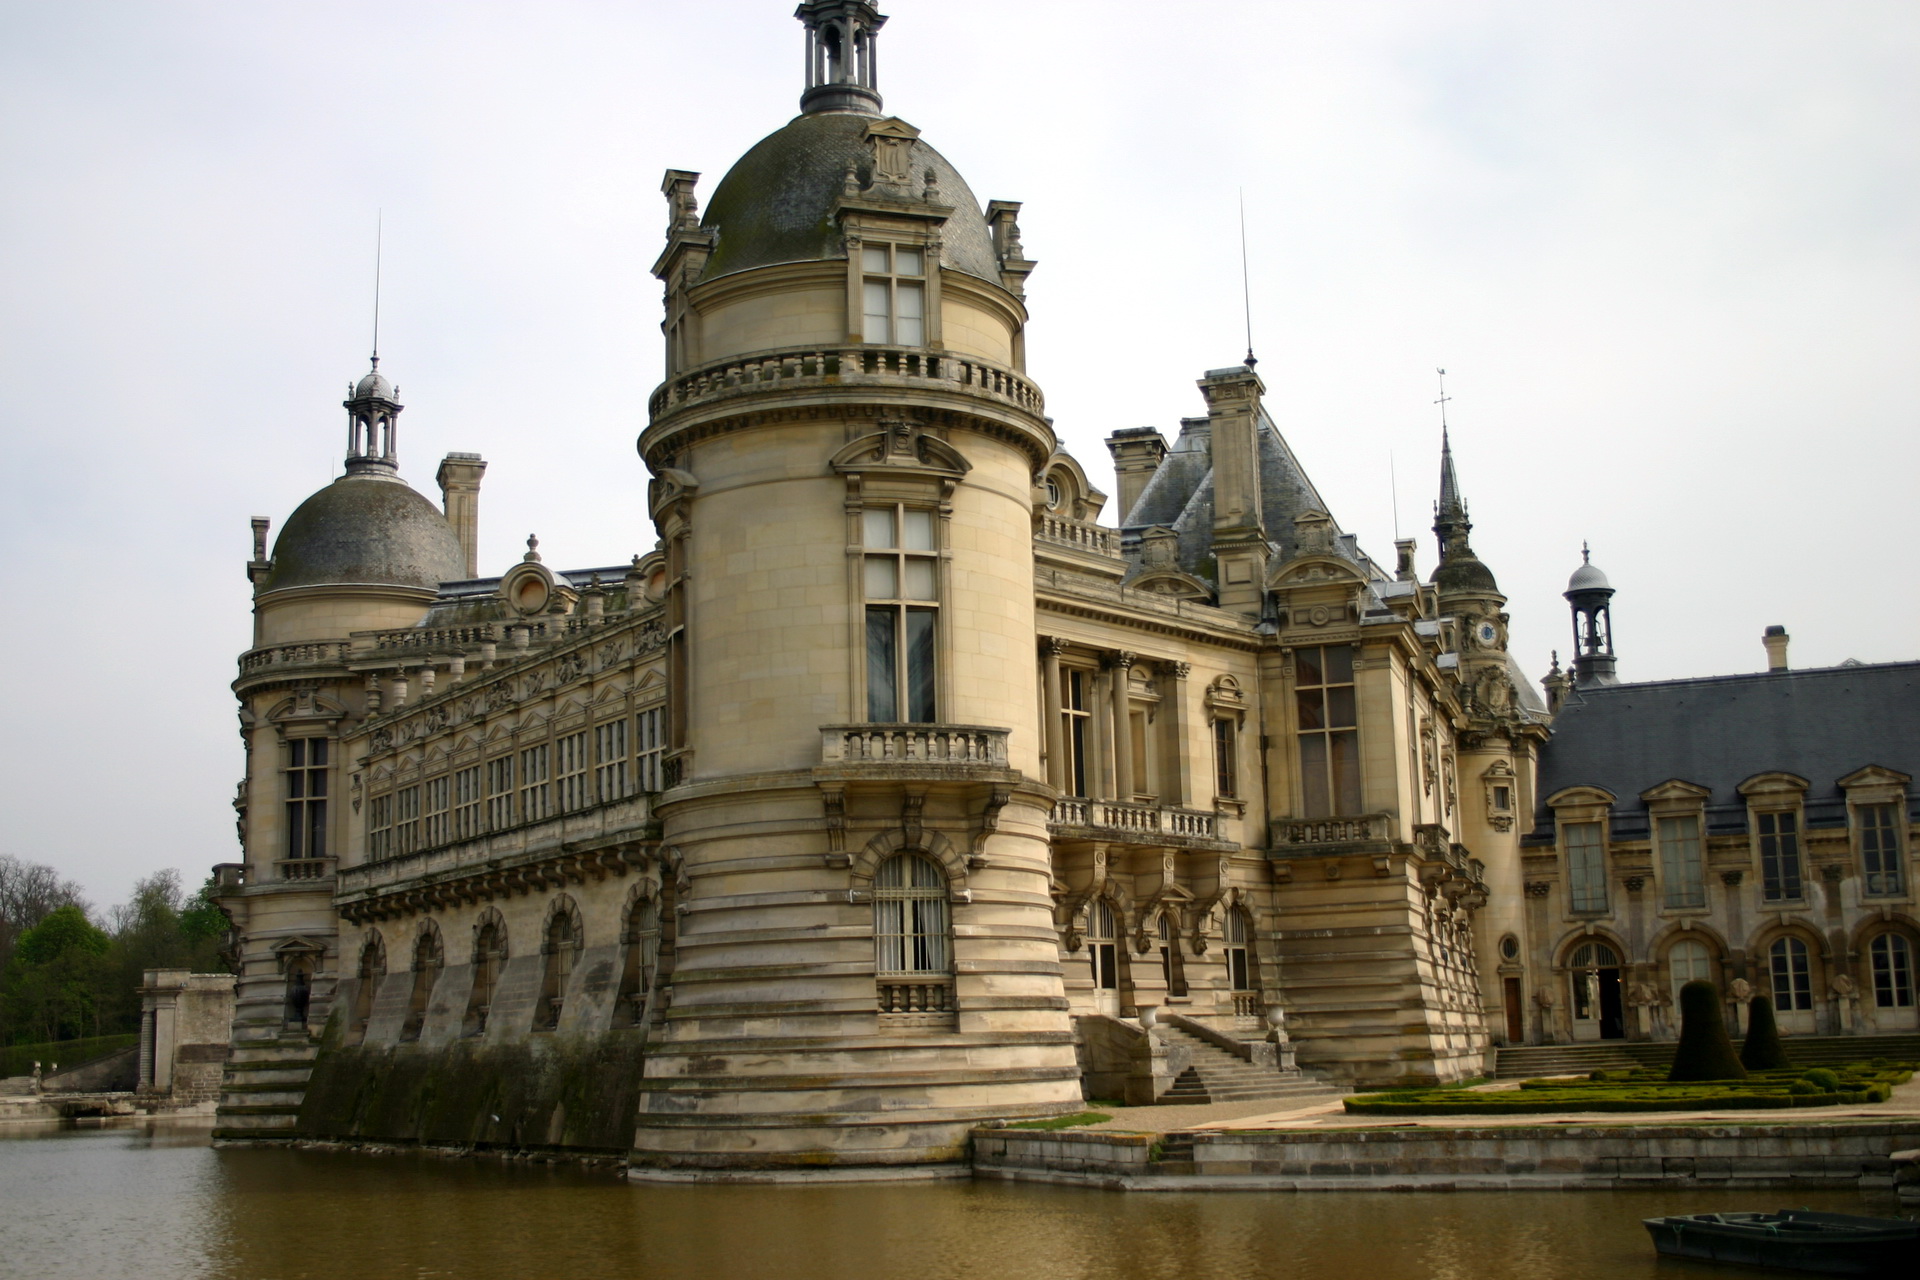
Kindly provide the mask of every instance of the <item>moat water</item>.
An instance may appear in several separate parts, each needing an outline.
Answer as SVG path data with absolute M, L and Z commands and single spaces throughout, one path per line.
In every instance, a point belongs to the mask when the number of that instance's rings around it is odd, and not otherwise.
M 637 1184 L 574 1169 L 426 1156 L 210 1147 L 203 1129 L 150 1126 L 0 1132 L 0 1277 L 192 1280 L 522 1280 L 674 1277 L 701 1280 L 936 1280 L 947 1277 L 1023 1280 L 1345 1278 L 1360 1280 L 1601 1280 L 1734 1274 L 1655 1258 L 1639 1219 L 1659 1214 L 1804 1205 L 1846 1212 L 1896 1214 L 1891 1195 L 1815 1192 L 1118 1193 L 1040 1186 L 961 1182 L 826 1186 L 696 1186 Z

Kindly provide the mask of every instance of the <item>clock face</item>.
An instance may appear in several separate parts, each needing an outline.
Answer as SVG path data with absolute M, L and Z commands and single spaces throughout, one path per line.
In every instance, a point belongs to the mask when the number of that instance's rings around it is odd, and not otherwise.
M 1477 636 L 1482 645 L 1491 645 L 1495 643 L 1497 636 L 1497 631 L 1492 622 L 1483 622 L 1478 626 Z

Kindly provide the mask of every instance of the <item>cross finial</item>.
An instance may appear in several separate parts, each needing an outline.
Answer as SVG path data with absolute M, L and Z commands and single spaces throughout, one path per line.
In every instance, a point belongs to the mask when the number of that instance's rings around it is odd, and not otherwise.
M 1445 407 L 1451 398 L 1444 391 L 1444 379 L 1447 371 L 1442 367 L 1436 370 L 1438 376 L 1440 393 L 1439 397 L 1434 403 L 1440 406 L 1443 430 L 1443 434 L 1447 428 L 1446 411 Z

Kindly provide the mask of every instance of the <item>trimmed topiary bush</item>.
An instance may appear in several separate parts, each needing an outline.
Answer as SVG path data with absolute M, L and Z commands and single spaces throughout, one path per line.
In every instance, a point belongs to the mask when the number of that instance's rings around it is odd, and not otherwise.
M 1841 1076 L 1836 1072 L 1827 1068 L 1816 1067 L 1803 1072 L 1800 1078 L 1829 1091 L 1836 1090 L 1842 1087 Z
M 1680 992 L 1682 1031 L 1668 1079 L 1673 1082 L 1698 1081 L 1744 1080 L 1748 1074 L 1734 1050 L 1721 1013 L 1719 993 L 1712 983 L 1702 980 L 1685 983 Z
M 1749 1004 L 1748 1031 L 1739 1055 L 1741 1063 L 1751 1071 L 1763 1071 L 1789 1068 L 1793 1065 L 1787 1057 L 1778 1032 L 1771 1000 L 1765 996 L 1754 996 Z

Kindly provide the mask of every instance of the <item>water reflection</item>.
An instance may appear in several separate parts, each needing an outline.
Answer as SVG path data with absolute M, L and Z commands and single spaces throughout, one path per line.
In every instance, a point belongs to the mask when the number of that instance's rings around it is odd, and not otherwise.
M 1431 1193 L 1117 1193 L 963 1182 L 825 1187 L 704 1187 L 637 1185 L 574 1170 L 402 1155 L 208 1148 L 202 1130 L 69 1130 L 0 1142 L 0 1276 L 247 1280 L 603 1277 L 815 1280 L 966 1277 L 1095 1280 L 1358 1277 L 1362 1280 L 1596 1280 L 1676 1274 L 1655 1261 L 1638 1219 L 1655 1214 L 1794 1203 L 1859 1212 L 1894 1213 L 1891 1198 L 1829 1192 Z

